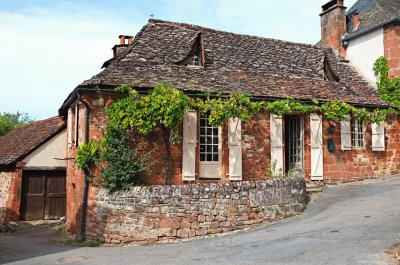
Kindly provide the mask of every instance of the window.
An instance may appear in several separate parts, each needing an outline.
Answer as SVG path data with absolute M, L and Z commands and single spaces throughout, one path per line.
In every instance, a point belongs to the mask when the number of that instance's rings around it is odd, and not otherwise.
M 201 117 L 200 120 L 200 161 L 213 162 L 219 162 L 219 128 L 211 126 L 208 122 L 208 117 Z
M 351 143 L 352 147 L 359 148 L 363 148 L 364 146 L 364 125 L 362 121 L 361 122 L 356 120 L 357 119 L 352 118 L 350 122 L 351 126 Z
M 198 66 L 200 65 L 199 60 L 199 58 L 196 54 L 194 55 L 193 56 L 188 63 L 188 65 L 193 66 Z

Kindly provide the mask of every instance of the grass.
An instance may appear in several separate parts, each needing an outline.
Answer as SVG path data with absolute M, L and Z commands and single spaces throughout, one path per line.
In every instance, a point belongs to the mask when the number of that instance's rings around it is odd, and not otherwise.
M 66 230 L 67 232 L 67 225 L 65 224 L 56 224 L 56 226 L 55 226 L 57 230 L 65 232 Z
M 65 240 L 67 241 L 62 241 L 63 244 L 72 246 L 77 247 L 98 247 L 100 244 L 100 242 L 96 241 L 84 241 L 80 242 L 72 240 Z

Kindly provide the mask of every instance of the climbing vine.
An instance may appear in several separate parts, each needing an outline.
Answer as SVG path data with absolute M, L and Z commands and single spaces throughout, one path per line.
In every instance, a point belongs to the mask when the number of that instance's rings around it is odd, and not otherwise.
M 381 97 L 384 101 L 397 107 L 400 107 L 400 77 L 389 77 L 389 68 L 388 61 L 382 56 L 377 59 L 373 66 L 373 70 L 378 80 L 377 84 L 379 93 Z
M 141 177 L 151 164 L 151 157 L 149 153 L 142 154 L 139 146 L 132 149 L 130 141 L 133 132 L 143 135 L 147 135 L 158 130 L 162 132 L 166 152 L 167 168 L 164 181 L 168 184 L 172 176 L 173 164 L 173 157 L 171 151 L 171 146 L 180 142 L 179 130 L 184 118 L 184 110 L 193 109 L 204 115 L 208 115 L 210 124 L 216 126 L 221 126 L 227 119 L 237 117 L 245 122 L 251 119 L 252 115 L 262 112 L 269 112 L 281 116 L 300 112 L 305 113 L 312 112 L 322 114 L 326 119 L 337 121 L 347 119 L 349 114 L 361 121 L 378 122 L 385 120 L 387 116 L 398 112 L 391 108 L 370 111 L 365 108 L 358 108 L 339 100 L 322 103 L 316 100 L 305 103 L 294 99 L 290 97 L 285 99 L 273 101 L 254 100 L 251 94 L 245 93 L 231 93 L 228 97 L 220 94 L 212 95 L 207 92 L 203 97 L 191 98 L 181 91 L 166 85 L 157 86 L 144 95 L 140 94 L 128 85 L 121 85 L 114 90 L 122 95 L 110 107 L 108 111 L 108 124 L 103 139 L 98 143 L 90 142 L 79 147 L 76 161 L 80 169 L 87 169 L 97 161 L 101 161 L 103 178 L 105 187 L 112 189 L 125 189 L 141 182 Z

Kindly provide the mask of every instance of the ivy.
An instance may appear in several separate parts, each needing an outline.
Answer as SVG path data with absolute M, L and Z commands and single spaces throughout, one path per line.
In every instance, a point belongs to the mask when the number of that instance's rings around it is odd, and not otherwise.
M 315 100 L 305 103 L 289 97 L 285 99 L 273 101 L 255 101 L 250 93 L 232 93 L 228 96 L 218 95 L 211 96 L 210 93 L 205 93 L 204 97 L 196 98 L 190 98 L 181 91 L 166 85 L 156 86 L 145 95 L 141 95 L 128 85 L 121 85 L 114 90 L 122 95 L 110 107 L 108 111 L 108 124 L 103 138 L 100 143 L 90 142 L 79 147 L 76 162 L 79 168 L 88 169 L 95 164 L 101 167 L 104 186 L 113 190 L 129 188 L 134 185 L 142 183 L 144 173 L 152 164 L 151 153 L 140 152 L 143 148 L 139 145 L 132 148 L 131 137 L 133 132 L 143 135 L 147 135 L 158 130 L 162 132 L 166 152 L 167 170 L 165 177 L 167 185 L 172 176 L 173 160 L 171 149 L 171 145 L 179 143 L 180 138 L 178 133 L 183 121 L 185 110 L 195 109 L 202 115 L 208 115 L 210 124 L 216 126 L 221 126 L 227 119 L 237 117 L 245 122 L 251 119 L 252 115 L 262 112 L 267 112 L 282 116 L 294 113 L 303 113 L 314 112 L 322 115 L 329 120 L 339 121 L 347 119 L 349 114 L 360 121 L 381 122 L 389 115 L 398 114 L 394 108 L 369 110 L 365 108 L 358 108 L 339 100 L 321 103 Z M 378 72 L 381 86 L 380 91 L 398 89 L 383 86 L 388 82 L 393 83 L 386 78 L 388 71 L 381 59 L 374 69 Z M 387 94 L 386 98 L 392 98 Z
M 388 61 L 382 56 L 375 61 L 373 68 L 373 70 L 378 80 L 377 84 L 378 90 L 382 99 L 386 102 L 396 107 L 400 107 L 400 77 L 389 77 L 389 68 Z
M 100 145 L 97 143 L 93 142 L 89 142 L 80 145 L 77 151 L 77 156 L 75 160 L 76 163 L 79 169 L 91 170 L 90 169 L 91 167 L 96 164 L 100 157 Z

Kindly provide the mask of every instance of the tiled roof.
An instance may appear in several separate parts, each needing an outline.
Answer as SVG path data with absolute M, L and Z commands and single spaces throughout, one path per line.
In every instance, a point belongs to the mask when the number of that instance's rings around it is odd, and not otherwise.
M 59 132 L 65 127 L 65 123 L 60 117 L 56 116 L 48 119 L 34 122 L 24 125 L 17 127 L 13 130 L 4 136 L 0 138 L 0 165 L 8 165 L 16 162 L 27 155 L 43 143 Z
M 261 97 L 285 98 L 289 96 L 299 99 L 308 100 L 315 99 L 325 101 L 337 99 L 356 104 L 383 105 L 374 89 L 367 84 L 347 62 L 341 61 L 331 50 L 323 49 L 313 45 L 295 43 L 266 38 L 237 34 L 215 30 L 193 25 L 156 20 L 150 20 L 137 35 L 132 45 L 114 59 L 107 62 L 104 70 L 90 79 L 82 83 L 80 87 L 94 88 L 111 87 L 126 83 L 137 88 L 148 88 L 165 83 L 179 89 L 193 91 L 227 92 L 234 91 L 249 92 Z M 197 38 L 201 38 L 205 60 L 205 67 L 188 67 L 181 64 L 189 55 Z M 335 76 L 339 77 L 339 82 L 323 80 L 324 61 L 327 61 Z
M 358 0 L 347 12 L 348 23 L 347 24 L 347 31 L 349 34 L 348 38 L 359 33 L 368 31 L 373 28 L 380 25 L 384 25 L 396 19 L 400 20 L 400 0 Z M 353 18 L 356 13 L 359 15 L 360 19 L 359 25 L 357 29 L 353 29 Z

